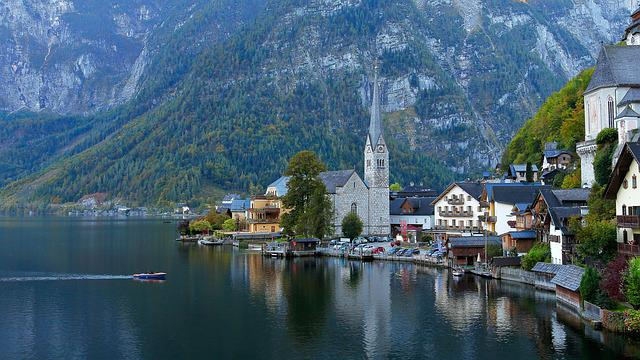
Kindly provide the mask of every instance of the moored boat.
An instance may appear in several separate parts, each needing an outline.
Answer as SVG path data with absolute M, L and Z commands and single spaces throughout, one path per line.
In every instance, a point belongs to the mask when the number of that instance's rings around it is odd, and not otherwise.
M 224 242 L 224 240 L 220 239 L 213 240 L 205 239 L 200 239 L 199 241 L 198 239 L 198 244 L 208 246 L 218 245 L 222 245 Z
M 135 279 L 150 280 L 163 280 L 165 279 L 167 274 L 163 272 L 150 272 L 148 273 L 144 273 L 134 274 L 131 276 Z
M 262 251 L 262 244 L 248 244 L 248 250 L 251 251 Z
M 454 270 L 453 268 L 452 275 L 458 277 L 465 275 L 463 270 L 459 268 L 455 268 Z

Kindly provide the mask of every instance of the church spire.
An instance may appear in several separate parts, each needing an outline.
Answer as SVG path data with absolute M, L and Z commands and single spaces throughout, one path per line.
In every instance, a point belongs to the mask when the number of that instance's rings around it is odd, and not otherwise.
M 379 139 L 382 134 L 382 126 L 380 106 L 380 94 L 377 75 L 378 71 L 378 68 L 376 64 L 375 68 L 372 103 L 370 113 L 371 111 L 371 115 L 369 129 L 369 139 L 373 147 L 378 143 Z

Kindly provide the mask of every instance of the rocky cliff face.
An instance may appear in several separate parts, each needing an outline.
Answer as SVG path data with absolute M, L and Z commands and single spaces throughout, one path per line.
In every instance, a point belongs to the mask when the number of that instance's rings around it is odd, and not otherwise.
M 22 108 L 33 110 L 47 109 L 56 112 L 66 113 L 89 112 L 104 109 L 129 100 L 135 92 L 138 80 L 146 64 L 145 41 L 151 31 L 162 19 L 163 2 L 143 0 L 98 1 L 48 0 L 9 0 L 0 5 L 0 35 L 3 40 L 0 44 L 0 108 L 11 111 Z

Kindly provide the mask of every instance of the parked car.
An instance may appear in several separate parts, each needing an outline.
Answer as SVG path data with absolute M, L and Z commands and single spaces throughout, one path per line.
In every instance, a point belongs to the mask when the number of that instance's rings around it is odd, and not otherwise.
M 381 254 L 385 252 L 385 249 L 382 247 L 375 247 L 377 248 L 373 249 L 372 253 L 375 254 Z

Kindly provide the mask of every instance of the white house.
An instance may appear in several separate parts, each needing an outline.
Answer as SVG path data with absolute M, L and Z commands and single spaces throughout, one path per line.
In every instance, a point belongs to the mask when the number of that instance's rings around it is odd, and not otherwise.
M 483 210 L 480 205 L 480 196 L 483 190 L 483 184 L 475 182 L 457 182 L 452 184 L 433 201 L 434 209 L 434 233 L 443 235 L 445 238 L 451 235 L 456 236 L 479 234 L 482 233 L 481 217 L 484 215 Z
M 557 264 L 566 264 L 571 262 L 571 258 L 575 255 L 575 237 L 569 228 L 569 223 L 571 218 L 582 218 L 588 213 L 587 202 L 590 191 L 586 189 L 554 190 L 547 188 L 542 188 L 539 192 L 532 206 L 533 212 L 535 216 L 534 221 L 534 226 L 541 235 L 541 240 L 550 244 L 552 263 Z
M 515 228 L 516 217 L 513 211 L 515 204 L 522 208 L 525 208 L 533 203 L 540 189 L 547 189 L 551 187 L 538 184 L 504 183 L 487 183 L 481 197 L 482 202 L 488 204 L 488 209 L 489 215 L 486 220 L 486 229 L 494 234 L 501 235 L 514 230 Z
M 639 161 L 640 161 L 640 143 L 626 143 L 617 161 L 609 182 L 605 191 L 605 198 L 616 200 L 616 215 L 618 231 L 619 252 L 635 256 L 640 255 L 639 247 L 640 241 L 640 190 L 638 187 L 638 182 L 640 175 Z
M 435 197 L 401 197 L 390 199 L 390 220 L 393 233 L 401 233 L 404 228 L 409 232 L 415 232 L 426 230 L 432 230 L 434 222 L 434 207 L 432 203 Z
M 583 186 L 591 186 L 595 181 L 593 165 L 596 148 L 595 139 L 602 130 L 608 128 L 614 128 L 618 130 L 620 140 L 617 154 L 625 142 L 631 140 L 635 131 L 638 127 L 638 115 L 640 111 L 640 50 L 640 8 L 632 14 L 632 22 L 625 32 L 624 40 L 628 46 L 611 45 L 603 46 L 597 60 L 596 67 L 590 82 L 584 93 L 585 133 L 585 140 L 577 144 L 576 151 L 581 159 L 581 173 Z

